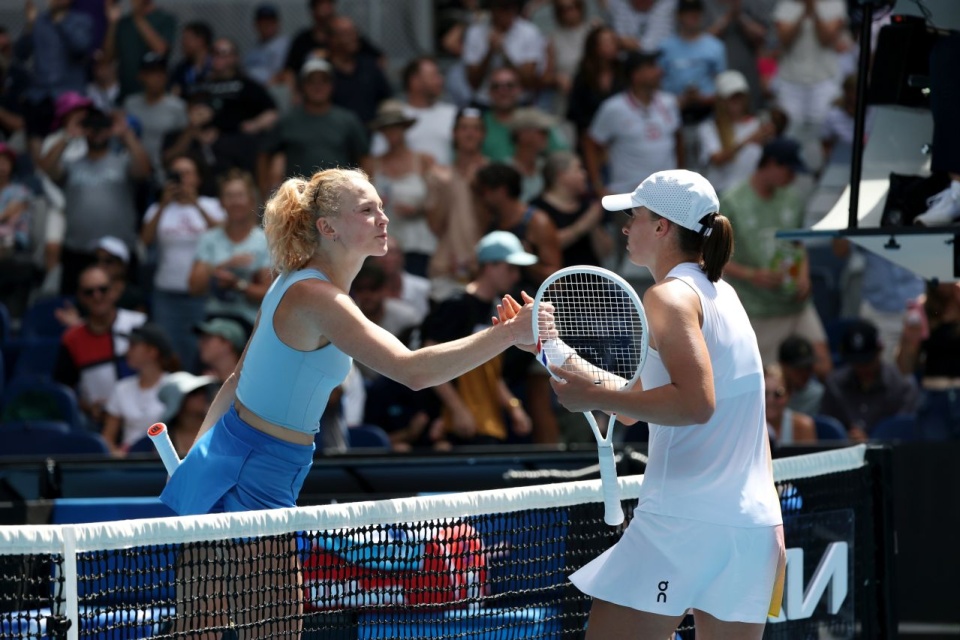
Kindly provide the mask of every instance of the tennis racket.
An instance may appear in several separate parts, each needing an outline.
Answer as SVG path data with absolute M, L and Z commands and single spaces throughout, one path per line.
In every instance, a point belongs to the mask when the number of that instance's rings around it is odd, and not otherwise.
M 170 438 L 165 423 L 155 423 L 148 429 L 147 433 L 157 450 L 164 465 L 170 476 L 175 472 L 181 462 Z
M 609 388 L 626 389 L 631 388 L 639 377 L 646 358 L 649 338 L 645 313 L 640 299 L 633 288 L 621 277 L 605 269 L 587 266 L 573 266 L 556 271 L 541 284 L 534 300 L 533 327 L 538 359 L 545 367 L 551 364 L 560 366 L 564 369 L 593 377 L 597 383 Z M 597 442 L 606 523 L 613 526 L 621 524 L 624 520 L 616 471 L 612 437 L 617 415 L 611 413 L 605 434 L 601 431 L 593 412 L 584 413 Z M 540 319 L 539 307 L 544 304 L 552 305 L 553 328 Z

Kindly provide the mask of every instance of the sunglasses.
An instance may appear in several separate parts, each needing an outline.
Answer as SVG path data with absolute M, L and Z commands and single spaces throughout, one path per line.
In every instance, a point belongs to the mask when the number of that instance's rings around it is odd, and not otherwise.
M 109 291 L 110 287 L 109 285 L 103 285 L 99 286 L 79 289 L 79 293 L 83 296 L 87 297 L 91 297 L 97 294 L 104 295 Z

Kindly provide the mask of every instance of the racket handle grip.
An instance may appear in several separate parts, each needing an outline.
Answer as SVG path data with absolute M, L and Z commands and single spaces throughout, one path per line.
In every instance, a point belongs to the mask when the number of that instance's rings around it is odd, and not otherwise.
M 624 522 L 624 514 L 622 509 L 614 453 L 612 444 L 599 444 L 598 449 L 599 463 L 601 479 L 601 486 L 604 504 L 604 521 L 611 526 L 618 526 Z
M 161 423 L 157 423 L 148 428 L 148 435 L 153 443 L 169 475 L 172 476 L 181 463 L 180 459 L 174 447 L 170 438 L 165 424 Z

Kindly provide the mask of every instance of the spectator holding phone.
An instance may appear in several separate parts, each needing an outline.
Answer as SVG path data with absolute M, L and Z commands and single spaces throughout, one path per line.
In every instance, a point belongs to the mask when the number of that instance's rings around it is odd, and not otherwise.
M 196 364 L 196 339 L 192 328 L 204 319 L 206 299 L 190 296 L 188 284 L 191 269 L 201 234 L 224 221 L 226 215 L 217 199 L 199 195 L 200 179 L 198 164 L 192 157 L 184 155 L 174 159 L 168 166 L 167 179 L 159 201 L 147 208 L 140 237 L 146 247 L 156 246 L 157 263 L 154 278 L 152 317 L 168 334 L 186 370 L 192 370 Z

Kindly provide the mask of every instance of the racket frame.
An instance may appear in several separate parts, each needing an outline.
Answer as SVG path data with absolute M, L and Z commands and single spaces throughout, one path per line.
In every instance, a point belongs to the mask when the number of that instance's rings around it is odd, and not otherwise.
M 539 324 L 539 309 L 549 288 L 559 280 L 575 275 L 587 275 L 605 279 L 618 286 L 633 304 L 638 315 L 641 327 L 640 352 L 639 363 L 633 375 L 623 386 L 623 390 L 631 388 L 640 377 L 646 359 L 649 343 L 648 324 L 642 302 L 635 290 L 625 279 L 613 272 L 599 267 L 582 265 L 563 268 L 550 275 L 540 286 L 534 299 L 533 316 L 533 334 L 534 342 L 537 346 L 537 360 L 546 367 L 545 360 L 550 361 L 543 352 Z M 604 505 L 604 520 L 608 525 L 617 526 L 623 523 L 624 517 L 620 499 L 620 494 L 612 436 L 618 414 L 611 412 L 609 416 L 606 434 L 602 432 L 592 411 L 583 412 L 597 442 L 601 483 Z M 556 379 L 561 379 L 553 373 L 549 372 Z

